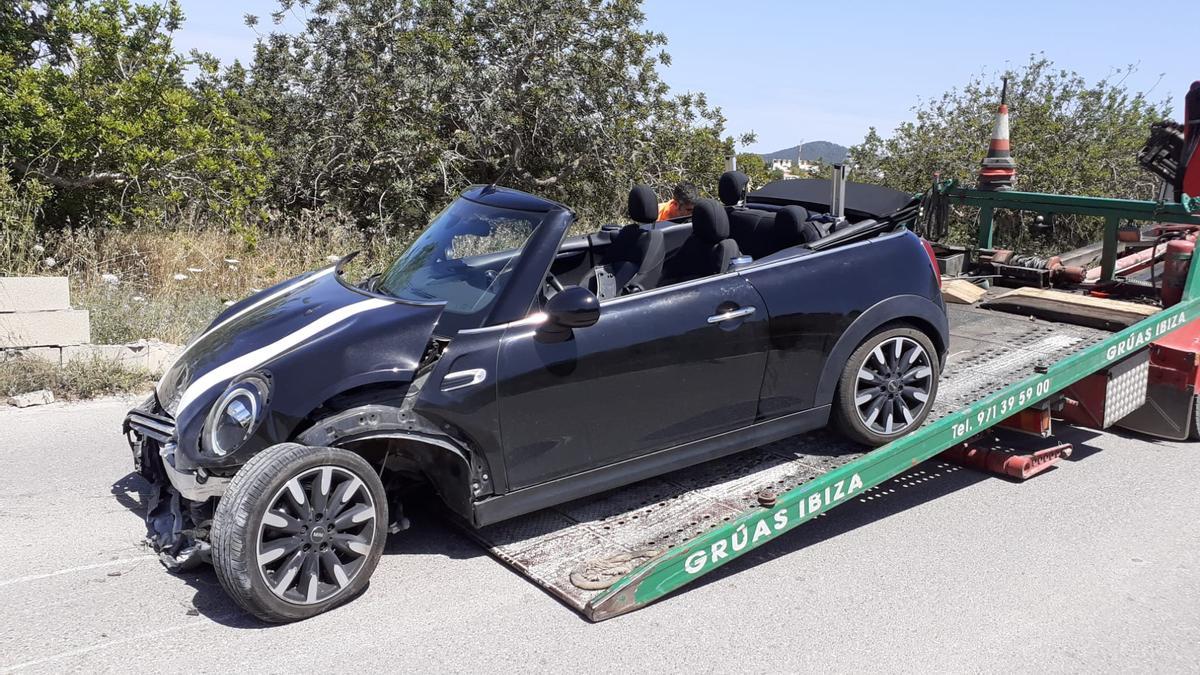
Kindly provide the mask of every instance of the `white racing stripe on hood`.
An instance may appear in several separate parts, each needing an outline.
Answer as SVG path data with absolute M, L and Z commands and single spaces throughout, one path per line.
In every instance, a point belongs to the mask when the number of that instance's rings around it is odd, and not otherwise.
M 336 267 L 328 267 L 300 280 L 291 283 L 256 301 L 224 319 L 219 323 L 199 335 L 186 346 L 176 359 L 177 361 L 187 354 L 190 349 L 201 341 L 201 339 L 249 312 L 259 307 L 299 288 L 314 282 L 324 276 L 333 272 Z
M 181 397 L 177 410 L 176 419 L 182 418 L 188 406 L 213 387 L 260 365 L 341 322 L 363 312 L 393 304 L 390 300 L 374 298 L 342 307 L 327 314 L 270 344 L 243 355 L 214 368 L 206 373 L 188 386 Z
M 186 356 L 188 352 L 206 336 L 231 322 L 241 316 L 275 299 L 296 289 L 309 284 L 330 273 L 335 272 L 336 266 L 331 267 L 318 271 L 307 277 L 291 283 L 256 301 L 226 318 L 219 323 L 199 334 L 190 342 L 185 347 L 175 358 L 172 362 L 163 372 L 155 389 L 156 392 L 161 390 L 164 381 L 174 367 Z

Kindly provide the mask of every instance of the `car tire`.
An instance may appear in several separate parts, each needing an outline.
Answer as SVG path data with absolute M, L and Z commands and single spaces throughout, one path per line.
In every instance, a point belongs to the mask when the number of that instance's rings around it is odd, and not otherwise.
M 215 509 L 211 535 L 213 564 L 222 587 L 241 607 L 262 620 L 276 624 L 310 618 L 353 599 L 365 589 L 385 546 L 388 519 L 386 494 L 376 470 L 360 456 L 345 450 L 288 443 L 273 446 L 252 457 L 235 475 Z
M 864 340 L 849 357 L 838 383 L 832 411 L 835 425 L 841 433 L 851 440 L 867 446 L 878 447 L 894 440 L 919 427 L 928 415 L 936 397 L 940 368 L 937 352 L 928 336 L 911 326 L 894 325 L 879 329 Z

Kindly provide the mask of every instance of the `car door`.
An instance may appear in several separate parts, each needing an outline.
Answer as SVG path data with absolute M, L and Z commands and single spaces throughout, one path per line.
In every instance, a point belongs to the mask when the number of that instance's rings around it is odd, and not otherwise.
M 498 392 L 503 450 L 510 489 L 517 489 L 615 463 L 749 425 L 754 422 L 768 347 L 768 319 L 763 301 L 753 287 L 735 272 L 604 301 L 596 325 L 575 330 L 572 339 L 556 343 L 539 339 L 536 325 L 515 325 L 505 332 L 498 356 Z

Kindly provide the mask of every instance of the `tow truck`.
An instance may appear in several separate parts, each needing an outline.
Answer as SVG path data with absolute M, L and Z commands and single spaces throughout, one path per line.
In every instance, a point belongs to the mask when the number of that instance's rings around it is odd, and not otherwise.
M 1072 449 L 1050 439 L 1053 422 L 1104 429 L 1116 425 L 1150 435 L 1181 440 L 1200 438 L 1200 280 L 1190 256 L 1200 224 L 1200 202 L 1186 191 L 1200 192 L 1200 81 L 1187 96 L 1186 125 L 1156 132 L 1140 158 L 1145 166 L 1163 177 L 1167 187 L 1157 200 L 1131 200 L 978 189 L 936 179 L 923 197 L 923 212 L 909 225 L 928 238 L 937 238 L 950 208 L 978 210 L 978 236 L 974 247 L 937 246 L 946 277 L 970 276 L 981 297 L 968 304 L 949 304 L 951 343 L 935 408 L 922 427 L 872 452 L 826 432 L 801 436 L 480 529 L 466 528 L 490 553 L 593 622 L 641 609 L 849 501 L 870 501 L 901 486 L 925 480 L 933 458 L 1023 479 L 1044 471 Z M 1036 228 L 1068 214 L 1104 218 L 1103 239 L 1095 246 L 1046 258 L 993 248 L 994 220 L 997 213 L 1031 218 Z M 998 426 L 1026 440 L 997 445 L 989 432 Z

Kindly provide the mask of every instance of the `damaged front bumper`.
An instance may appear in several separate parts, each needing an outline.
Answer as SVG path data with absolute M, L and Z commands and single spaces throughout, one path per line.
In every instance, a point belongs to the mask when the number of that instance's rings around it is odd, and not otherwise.
M 166 567 L 173 570 L 186 570 L 211 561 L 208 537 L 215 500 L 225 491 L 230 479 L 194 471 L 183 471 L 175 467 L 175 454 L 176 443 L 174 421 L 158 407 L 156 399 L 152 396 L 127 414 L 123 428 L 132 451 L 135 471 L 151 483 L 146 505 L 147 543 L 153 547 Z

